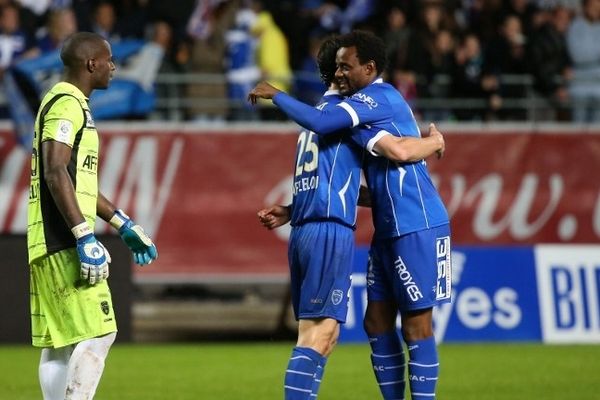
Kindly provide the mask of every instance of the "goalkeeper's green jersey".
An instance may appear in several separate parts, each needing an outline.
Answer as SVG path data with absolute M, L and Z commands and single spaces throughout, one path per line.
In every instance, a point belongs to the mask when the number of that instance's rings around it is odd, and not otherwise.
M 72 148 L 72 154 L 67 169 L 75 191 L 77 203 L 88 224 L 94 230 L 98 191 L 98 180 L 97 176 L 98 164 L 99 139 L 89 107 L 87 97 L 75 86 L 66 82 L 59 82 L 44 96 L 35 123 L 33 143 L 28 211 L 28 225 L 27 232 L 29 263 L 41 257 L 76 245 L 74 237 L 57 207 L 45 181 L 41 145 L 43 141 L 52 140 L 63 143 Z

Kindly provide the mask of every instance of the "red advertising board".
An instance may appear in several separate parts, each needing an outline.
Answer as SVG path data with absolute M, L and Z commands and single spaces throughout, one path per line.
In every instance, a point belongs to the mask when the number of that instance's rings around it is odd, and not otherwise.
M 159 259 L 155 264 L 135 271 L 139 279 L 259 279 L 280 278 L 286 275 L 286 229 L 268 232 L 257 222 L 256 211 L 266 205 L 289 202 L 291 198 L 291 174 L 297 138 L 293 125 L 275 130 L 259 127 L 212 129 L 208 130 L 140 125 L 132 127 L 113 125 L 102 131 L 100 188 L 103 194 L 128 213 L 152 235 L 159 249 Z M 600 132 L 557 132 L 521 131 L 446 132 L 446 154 L 442 160 L 429 159 L 428 166 L 452 217 L 453 241 L 457 244 L 597 243 L 600 238 L 600 143 Z M 26 212 L 29 165 L 29 154 L 15 144 L 10 131 L 0 131 L 0 233 L 24 233 L 26 229 Z M 360 211 L 357 233 L 357 242 L 367 244 L 372 232 L 369 209 Z M 99 232 L 109 231 L 107 224 L 98 224 Z

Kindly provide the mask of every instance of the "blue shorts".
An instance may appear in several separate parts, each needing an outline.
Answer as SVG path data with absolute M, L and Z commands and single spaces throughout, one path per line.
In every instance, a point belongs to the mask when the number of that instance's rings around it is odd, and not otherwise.
M 291 281 L 291 293 L 292 303 L 296 319 L 332 318 L 342 323 L 346 321 L 352 270 L 355 247 L 353 230 L 346 226 L 333 222 L 311 222 L 292 228 L 289 242 L 288 253 Z
M 369 301 L 387 301 L 394 300 L 397 304 L 400 311 L 409 311 L 429 308 L 450 301 L 451 295 L 451 262 L 450 229 L 448 224 L 443 226 L 411 233 L 395 238 L 373 240 L 369 254 L 369 261 L 367 277 L 367 293 Z

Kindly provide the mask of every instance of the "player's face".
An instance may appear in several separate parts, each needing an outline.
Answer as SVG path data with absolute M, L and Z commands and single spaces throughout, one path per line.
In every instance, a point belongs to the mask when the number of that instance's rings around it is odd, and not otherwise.
M 97 54 L 95 60 L 95 64 L 96 68 L 95 72 L 96 76 L 95 85 L 95 89 L 104 89 L 108 88 L 111 79 L 116 68 L 112 60 L 112 52 L 109 43 L 105 41 L 104 44 L 106 44 L 102 48 Z
M 362 65 L 357 56 L 356 47 L 352 46 L 353 47 L 341 47 L 336 54 L 336 60 L 337 68 L 335 76 L 337 80 L 341 94 L 345 96 L 351 95 L 365 87 L 372 81 L 372 61 Z

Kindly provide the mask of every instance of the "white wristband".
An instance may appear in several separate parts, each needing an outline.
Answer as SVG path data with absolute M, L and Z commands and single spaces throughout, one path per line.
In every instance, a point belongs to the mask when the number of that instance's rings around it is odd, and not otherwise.
M 114 227 L 115 229 L 119 230 L 125 223 L 129 218 L 121 209 L 117 209 L 109 221 L 110 225 Z
M 75 238 L 78 239 L 89 234 L 93 234 L 93 231 L 87 222 L 83 222 L 70 229 L 72 232 Z

